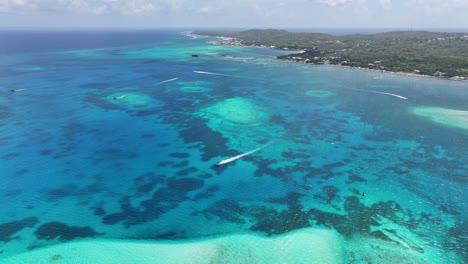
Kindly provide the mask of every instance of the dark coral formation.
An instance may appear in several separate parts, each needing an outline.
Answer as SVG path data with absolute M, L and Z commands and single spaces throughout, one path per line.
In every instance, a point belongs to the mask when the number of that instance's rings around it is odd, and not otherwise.
M 35 217 L 29 217 L 21 220 L 14 221 L 1 224 L 0 225 L 0 241 L 5 242 L 7 242 L 13 239 L 15 239 L 15 237 L 11 237 L 15 234 L 25 228 L 34 226 L 38 223 L 38 219 Z
M 207 199 L 213 197 L 214 195 L 220 188 L 218 185 L 212 185 L 205 190 L 195 195 L 193 199 L 194 200 L 196 201 L 202 199 Z
M 169 156 L 171 157 L 180 159 L 189 158 L 190 154 L 189 156 L 189 153 L 181 152 L 173 152 L 175 153 L 170 153 Z
M 250 229 L 254 231 L 260 231 L 270 235 L 283 234 L 294 230 L 312 226 L 309 222 L 310 217 L 309 212 L 303 210 L 303 206 L 299 203 L 300 194 L 296 192 L 292 192 L 283 197 L 270 200 L 273 202 L 288 205 L 287 209 L 282 211 L 278 211 L 262 207 L 253 209 L 249 211 L 251 214 L 257 221 Z
M 142 138 L 147 139 L 151 139 L 155 137 L 157 135 L 153 134 L 147 133 L 149 134 L 145 134 L 141 135 Z
M 356 233 L 366 233 L 371 235 L 380 236 L 379 234 L 371 232 L 371 226 L 379 226 L 380 224 L 375 220 L 377 215 L 385 217 L 399 224 L 407 224 L 397 216 L 397 213 L 402 211 L 401 207 L 396 203 L 391 201 L 376 203 L 369 207 L 367 207 L 360 202 L 358 197 L 354 196 L 347 196 L 345 203 L 344 208 L 348 215 L 340 215 L 321 211 L 317 209 L 311 209 L 310 212 L 317 224 L 335 228 L 339 232 L 344 235 L 350 235 Z
M 50 262 L 53 262 L 58 261 L 64 258 L 62 257 L 64 256 L 57 254 L 54 255 L 50 257 Z
M 225 155 L 235 154 L 231 152 L 226 153 L 226 146 L 227 140 L 218 132 L 216 132 L 208 128 L 206 124 L 206 120 L 201 118 L 192 118 L 191 123 L 191 127 L 184 129 L 180 131 L 180 135 L 184 140 L 186 144 L 197 142 L 201 143 L 199 146 L 201 150 L 202 156 L 202 161 L 207 161 L 218 156 L 221 152 Z
M 406 227 L 412 229 L 418 228 L 419 225 L 429 223 L 437 223 L 438 220 L 427 214 L 421 214 L 415 215 L 409 211 L 403 211 L 401 207 L 396 203 L 392 201 L 380 202 L 367 207 L 361 203 L 358 196 L 346 196 L 344 206 L 345 212 L 341 214 L 326 212 L 313 208 L 308 210 L 303 207 L 300 201 L 302 194 L 295 192 L 290 192 L 286 196 L 269 199 L 267 202 L 277 205 L 282 205 L 286 207 L 285 209 L 275 209 L 277 206 L 272 207 L 268 206 L 244 206 L 240 203 L 236 201 L 223 199 L 213 204 L 208 208 L 196 214 L 202 214 L 209 219 L 216 217 L 225 221 L 240 224 L 248 224 L 252 222 L 250 230 L 263 232 L 268 235 L 274 235 L 286 233 L 297 229 L 304 228 L 316 225 L 323 226 L 334 229 L 345 236 L 350 236 L 357 233 L 366 234 L 382 239 L 393 241 L 392 238 L 380 231 L 373 231 L 372 226 L 376 227 L 380 226 L 379 219 L 383 217 L 398 224 Z M 317 196 L 329 204 L 333 201 L 339 199 L 337 187 L 331 186 L 324 186 L 323 190 L 324 194 Z M 421 252 L 422 248 L 415 245 L 411 249 Z M 462 235 L 457 238 L 461 243 L 465 242 Z M 394 232 L 398 237 L 397 230 L 386 230 L 391 233 Z
M 78 189 L 77 185 L 73 184 L 67 184 L 60 187 L 46 190 L 43 191 L 43 196 L 49 201 L 56 201 L 73 195 Z
M 53 150 L 51 149 L 44 149 L 40 150 L 39 154 L 42 156 L 47 156 L 53 153 Z
M 0 106 L 0 118 L 5 119 L 9 118 L 9 117 L 13 116 L 13 111 L 10 110 L 10 108 L 4 106 Z M 0 72 L 0 76 L 2 75 Z
M 136 196 L 141 196 L 146 194 L 152 191 L 165 181 L 166 177 L 162 175 L 157 175 L 151 172 L 149 172 L 135 178 L 131 190 L 135 195 Z
M 22 189 L 10 189 L 5 191 L 4 196 L 8 197 L 12 197 L 20 195 L 24 192 L 23 191 Z
M 197 178 L 188 177 L 174 178 L 159 177 L 150 173 L 137 178 L 135 182 L 137 189 L 137 194 L 141 195 L 142 192 L 147 193 L 152 193 L 151 198 L 144 200 L 138 200 L 138 202 L 133 202 L 134 196 L 124 196 L 120 201 L 120 212 L 108 214 L 102 217 L 102 223 L 109 225 L 116 224 L 122 222 L 125 227 L 128 228 L 133 225 L 136 225 L 152 221 L 158 218 L 162 215 L 179 206 L 179 204 L 187 200 L 190 200 L 189 193 L 193 191 L 201 189 L 204 185 L 204 181 Z M 153 178 L 156 182 L 152 181 Z
M 159 234 L 146 237 L 143 238 L 147 239 L 168 240 L 174 241 L 175 240 L 186 239 L 189 237 L 182 231 L 170 231 L 162 233 Z
M 292 166 L 284 166 L 279 168 L 273 169 L 269 166 L 277 163 L 277 161 L 272 159 L 263 159 L 256 162 L 257 168 L 255 172 L 255 176 L 259 177 L 266 176 L 270 176 L 281 179 L 285 182 L 291 181 L 288 175 L 292 175 L 298 173 L 304 174 L 310 170 L 313 164 L 309 161 L 302 161 L 297 163 Z
M 124 220 L 125 220 L 126 217 L 124 213 L 114 213 L 110 214 L 103 216 L 102 221 L 103 224 L 109 225 L 113 225 L 118 223 Z
M 98 235 L 103 235 L 95 231 L 90 227 L 83 227 L 69 226 L 63 223 L 57 222 L 50 222 L 40 226 L 34 233 L 38 239 L 45 240 L 50 240 L 57 239 L 60 241 L 68 241 L 73 240 L 77 238 L 94 237 Z
M 104 208 L 100 207 L 97 207 L 93 209 L 93 211 L 94 215 L 98 216 L 102 216 L 106 214 L 106 212 Z
M 465 263 L 468 263 L 468 221 L 466 220 L 458 220 L 455 225 L 448 230 L 447 235 L 448 238 L 446 242 L 446 247 L 455 251 L 460 254 L 463 259 Z
M 59 187 L 58 188 L 44 189 L 41 192 L 42 197 L 46 199 L 47 201 L 52 202 L 61 200 L 70 197 L 90 196 L 102 190 L 102 186 L 96 183 L 96 184 L 87 185 L 81 188 L 80 188 L 75 184 L 66 184 Z
M 241 224 L 246 223 L 243 216 L 246 211 L 237 201 L 227 199 L 223 199 L 216 202 L 212 204 L 209 208 L 199 212 L 209 219 L 212 219 L 213 215 L 225 221 Z
M 264 208 L 260 208 L 254 211 L 252 215 L 257 219 L 257 223 L 251 226 L 250 230 L 256 231 L 260 231 L 265 233 L 269 235 L 273 235 L 286 233 L 297 229 L 309 227 L 311 226 L 309 222 L 309 214 L 301 210 L 303 208 L 297 207 L 299 208 L 290 208 L 287 210 L 282 211 L 270 210 Z
M 348 177 L 348 181 L 345 182 L 348 184 L 349 184 L 357 182 L 366 182 L 368 181 L 364 178 L 363 178 L 356 174 L 351 172 L 349 176 Z
M 10 160 L 19 156 L 20 156 L 20 153 L 16 152 L 11 152 L 13 153 L 8 153 L 2 156 L 1 158 L 5 160 Z
M 15 172 L 15 176 L 21 176 L 29 173 L 29 169 L 24 168 L 16 171 Z
M 198 172 L 199 170 L 195 167 L 188 167 L 190 168 L 183 169 L 177 172 L 176 175 L 179 176 L 189 176 L 194 174 Z
M 325 185 L 322 189 L 323 192 L 320 194 L 314 195 L 315 199 L 316 198 L 322 199 L 325 204 L 330 204 L 336 200 L 339 200 L 339 194 L 338 196 L 339 190 L 337 187 L 328 185 L 326 187 Z
M 174 163 L 170 166 L 173 168 L 181 168 L 186 167 L 191 163 L 187 160 L 183 160 L 185 161 L 182 161 L 178 163 Z
M 309 220 L 310 216 L 308 212 L 303 210 L 303 206 L 299 204 L 300 193 L 293 192 L 283 197 L 275 198 L 268 201 L 272 203 L 287 205 L 287 210 L 277 211 L 264 206 L 257 206 L 251 207 L 247 206 L 243 206 L 238 202 L 234 200 L 224 199 L 218 201 L 212 204 L 206 209 L 195 214 L 201 214 L 209 219 L 213 219 L 215 217 L 224 221 L 240 224 L 248 224 L 252 219 L 257 222 L 250 226 L 250 229 L 254 231 L 259 231 L 271 235 L 286 233 L 293 230 L 310 226 Z
M 213 175 L 209 173 L 201 173 L 196 176 L 202 179 L 207 179 L 213 177 Z

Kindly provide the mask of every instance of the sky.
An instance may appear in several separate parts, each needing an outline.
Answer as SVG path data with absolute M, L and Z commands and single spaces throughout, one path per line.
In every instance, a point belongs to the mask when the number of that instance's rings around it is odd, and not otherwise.
M 376 28 L 433 29 L 468 28 L 468 0 L 0 0 L 0 28 L 65 28 L 69 27 L 88 28 Z

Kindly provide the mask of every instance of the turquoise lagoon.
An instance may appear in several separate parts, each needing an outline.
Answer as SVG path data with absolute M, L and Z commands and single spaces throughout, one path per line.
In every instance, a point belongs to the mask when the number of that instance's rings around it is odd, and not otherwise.
M 0 158 L 1 166 L 0 263 L 132 263 L 242 263 L 466 263 L 468 256 L 467 211 L 468 175 L 468 83 L 447 80 L 411 77 L 338 67 L 305 65 L 274 60 L 282 51 L 249 47 L 214 46 L 208 37 L 189 37 L 176 31 L 147 31 L 133 37 L 135 41 L 117 41 L 128 37 L 129 32 L 114 32 L 113 40 L 93 43 L 96 34 L 79 36 L 87 45 L 49 43 L 38 36 L 34 48 L 2 48 L 0 65 Z M 223 166 L 214 166 L 216 162 L 261 147 L 260 151 Z M 398 94 L 408 100 L 381 93 Z

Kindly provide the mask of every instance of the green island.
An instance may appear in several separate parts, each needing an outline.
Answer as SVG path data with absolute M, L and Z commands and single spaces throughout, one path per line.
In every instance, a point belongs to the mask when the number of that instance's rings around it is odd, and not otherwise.
M 215 44 L 224 45 L 255 46 L 287 50 L 291 50 L 291 54 L 278 56 L 277 59 L 314 64 L 330 64 L 410 74 L 443 77 L 460 80 L 468 80 L 468 33 L 451 33 L 420 31 L 403 31 L 372 34 L 358 34 L 339 36 L 320 33 L 309 33 L 289 32 L 285 30 L 269 29 L 253 29 L 239 32 L 205 31 L 195 31 L 191 34 L 223 37 Z

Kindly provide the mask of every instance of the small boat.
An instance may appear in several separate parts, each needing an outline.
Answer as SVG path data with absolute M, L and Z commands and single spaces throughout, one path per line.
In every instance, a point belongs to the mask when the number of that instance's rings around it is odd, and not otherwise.
M 224 165 L 251 154 L 258 151 L 271 144 L 274 141 L 270 141 L 270 142 L 260 147 L 255 149 L 241 154 L 224 160 L 218 162 L 214 164 L 218 166 Z
M 17 92 L 22 91 L 27 89 L 11 89 L 10 92 Z
M 243 157 L 251 154 L 261 149 L 262 148 L 258 148 L 251 151 L 244 153 L 241 154 L 224 160 L 222 160 L 216 163 L 217 166 L 220 166 L 234 161 Z

